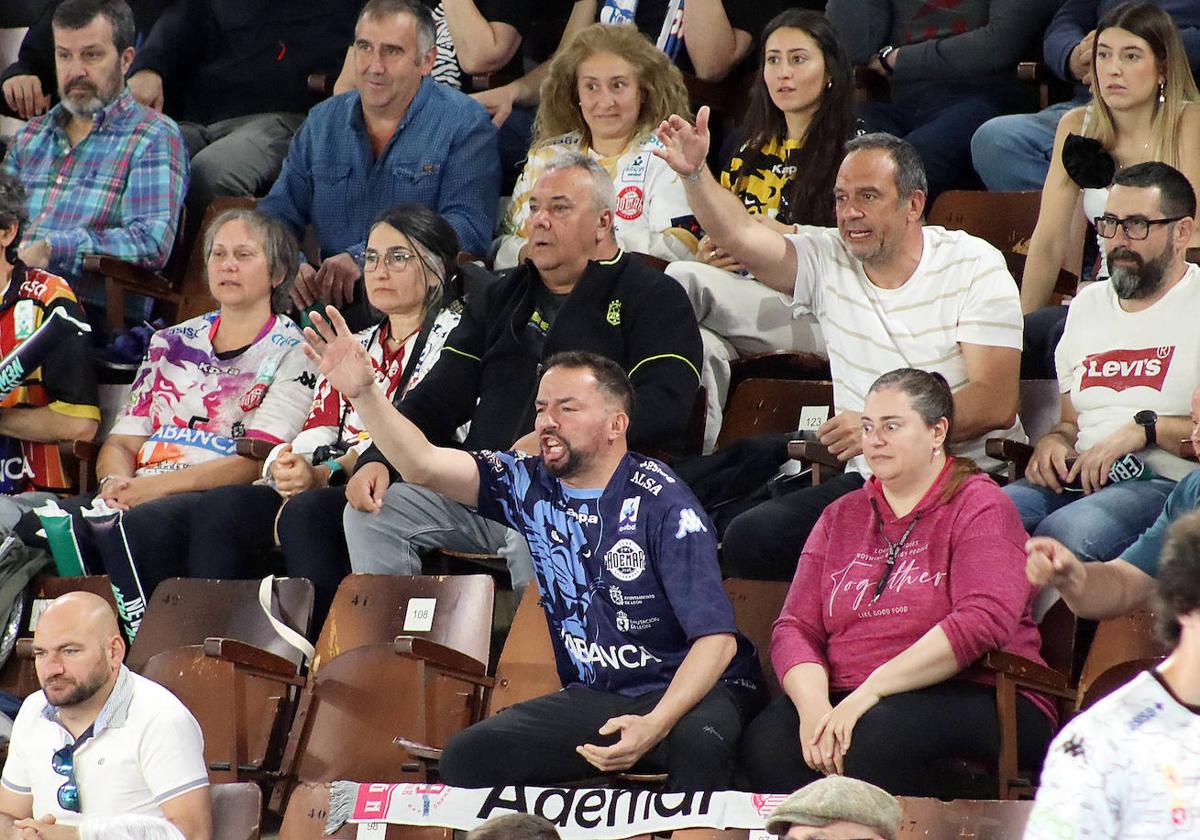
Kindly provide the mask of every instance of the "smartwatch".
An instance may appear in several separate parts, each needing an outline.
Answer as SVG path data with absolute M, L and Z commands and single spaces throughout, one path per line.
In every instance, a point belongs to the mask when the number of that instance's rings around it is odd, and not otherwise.
M 1157 441 L 1156 426 L 1158 415 L 1152 410 L 1144 410 L 1137 412 L 1134 416 L 1134 422 L 1144 429 L 1147 447 L 1155 446 Z
M 330 474 L 327 483 L 328 486 L 335 487 L 343 485 L 347 483 L 349 477 L 340 462 L 333 458 L 329 458 L 321 464 L 330 470 Z
M 891 76 L 895 70 L 889 65 L 887 60 L 889 55 L 897 48 L 893 45 L 886 45 L 878 51 L 876 55 L 886 75 Z

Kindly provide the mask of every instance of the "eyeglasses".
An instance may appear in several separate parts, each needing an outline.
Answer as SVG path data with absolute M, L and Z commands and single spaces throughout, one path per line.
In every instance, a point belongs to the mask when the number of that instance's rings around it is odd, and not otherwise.
M 1144 240 L 1148 237 L 1151 225 L 1169 224 L 1187 217 L 1181 216 L 1159 219 L 1147 219 L 1139 217 L 1120 218 L 1107 214 L 1093 219 L 1098 236 L 1106 239 L 1115 237 L 1118 225 L 1122 228 L 1127 238 L 1131 240 Z
M 59 806 L 66 810 L 77 812 L 82 812 L 78 787 L 74 772 L 74 766 L 73 757 L 76 743 L 70 743 L 52 754 L 51 764 L 54 772 L 67 777 L 56 793 Z
M 399 245 L 386 249 L 382 257 L 382 264 L 386 269 L 399 271 L 403 270 L 411 260 L 419 256 L 415 253 Z M 373 249 L 367 249 L 364 254 L 364 272 L 374 272 L 380 268 L 381 256 L 379 252 Z

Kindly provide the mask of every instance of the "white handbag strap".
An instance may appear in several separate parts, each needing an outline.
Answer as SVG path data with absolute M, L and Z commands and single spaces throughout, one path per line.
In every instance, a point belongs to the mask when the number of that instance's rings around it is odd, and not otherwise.
M 270 575 L 261 580 L 258 596 L 260 607 L 275 631 L 284 641 L 302 653 L 306 661 L 311 661 L 315 653 L 315 648 L 305 637 L 288 626 L 273 615 L 271 609 L 271 602 L 275 576 Z

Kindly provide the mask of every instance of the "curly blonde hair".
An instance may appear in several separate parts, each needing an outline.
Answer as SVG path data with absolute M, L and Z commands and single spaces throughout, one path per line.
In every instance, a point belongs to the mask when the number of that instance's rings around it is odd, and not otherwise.
M 609 25 L 596 23 L 582 30 L 556 54 L 552 61 L 549 74 L 541 89 L 541 100 L 533 127 L 534 147 L 568 132 L 579 132 L 586 147 L 591 145 L 590 131 L 579 106 L 577 87 L 578 66 L 584 61 L 597 53 L 608 53 L 624 59 L 632 65 L 641 93 L 641 106 L 634 132 L 635 138 L 647 135 L 673 113 L 692 120 L 688 95 L 681 72 L 633 26 Z

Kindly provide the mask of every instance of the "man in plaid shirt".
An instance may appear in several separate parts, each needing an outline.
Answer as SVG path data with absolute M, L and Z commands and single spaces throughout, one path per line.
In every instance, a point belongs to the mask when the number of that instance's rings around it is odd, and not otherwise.
M 178 128 L 172 120 L 137 103 L 125 85 L 124 76 L 133 59 L 134 21 L 126 0 L 64 0 L 53 16 L 56 68 L 61 102 L 46 114 L 30 121 L 16 136 L 2 166 L 22 180 L 29 194 L 30 226 L 19 255 L 28 267 L 45 268 L 68 279 L 94 323 L 101 323 L 105 303 L 103 283 L 82 273 L 83 257 L 88 254 L 111 255 L 155 270 L 163 267 L 170 253 L 188 180 L 188 157 Z

